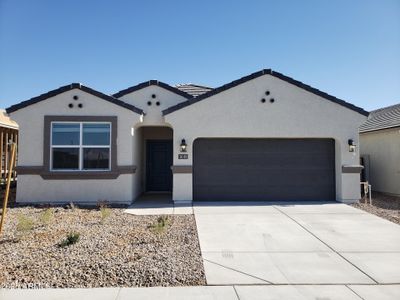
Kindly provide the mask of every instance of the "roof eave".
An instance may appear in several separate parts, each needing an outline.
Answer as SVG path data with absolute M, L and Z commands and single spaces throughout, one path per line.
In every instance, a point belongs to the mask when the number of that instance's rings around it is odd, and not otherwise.
M 6 108 L 6 111 L 8 114 L 40 102 L 63 93 L 74 89 L 78 89 L 109 102 L 127 109 L 139 114 L 143 114 L 143 110 L 140 109 L 130 104 L 124 102 L 111 96 L 105 94 L 83 85 L 79 83 L 74 83 L 67 85 L 40 95 L 38 96 L 19 103 Z
M 5 128 L 16 130 L 20 129 L 19 128 L 18 126 L 15 126 L 3 123 L 0 122 L 0 127 Z
M 173 112 L 200 101 L 237 86 L 241 84 L 264 75 L 270 75 L 285 81 L 298 87 L 335 103 L 341 105 L 362 115 L 367 116 L 370 114 L 363 109 L 345 101 L 337 98 L 333 96 L 319 90 L 294 79 L 278 72 L 273 71 L 270 69 L 263 69 L 263 70 L 253 73 L 249 75 L 233 81 L 227 84 L 223 85 L 197 97 L 168 108 L 163 111 L 163 115 L 167 115 Z
M 390 126 L 379 128 L 377 128 L 369 130 L 359 130 L 359 133 L 362 134 L 374 132 L 386 130 L 390 129 L 394 129 L 399 128 L 400 130 L 400 126 L 399 124 L 397 125 Z

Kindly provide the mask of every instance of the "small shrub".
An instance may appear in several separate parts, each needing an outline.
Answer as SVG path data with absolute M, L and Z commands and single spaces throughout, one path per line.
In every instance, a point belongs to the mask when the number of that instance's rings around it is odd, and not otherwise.
M 157 233 L 163 233 L 166 229 L 169 224 L 170 224 L 170 220 L 168 216 L 164 215 L 159 217 L 158 217 L 156 222 L 150 226 L 153 231 Z
M 72 202 L 71 202 L 63 207 L 66 209 L 71 209 L 73 211 L 77 210 L 79 207 Z
M 44 225 L 48 225 L 53 219 L 53 209 L 51 208 L 47 208 L 41 213 L 39 219 L 40 217 L 40 222 Z
M 101 206 L 100 208 L 101 218 L 101 224 L 104 224 L 106 220 L 111 214 L 111 209 L 105 206 Z
M 18 220 L 16 228 L 18 232 L 23 233 L 25 233 L 32 230 L 34 226 L 34 221 L 30 218 L 22 214 L 18 216 Z
M 75 232 L 70 232 L 72 233 L 67 234 L 66 238 L 62 241 L 60 242 L 59 246 L 62 247 L 66 247 L 74 244 L 78 242 L 80 238 L 80 234 Z

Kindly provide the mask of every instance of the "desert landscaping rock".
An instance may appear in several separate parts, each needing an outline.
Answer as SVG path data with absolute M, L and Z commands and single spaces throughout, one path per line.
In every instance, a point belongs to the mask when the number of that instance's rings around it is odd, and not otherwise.
M 84 287 L 137 287 L 162 286 L 205 285 L 205 278 L 195 223 L 194 215 L 181 215 L 169 216 L 169 221 L 164 231 L 157 232 L 150 226 L 157 222 L 158 216 L 136 216 L 123 213 L 123 209 L 111 209 L 111 215 L 101 224 L 101 212 L 96 209 L 73 209 L 55 208 L 52 219 L 47 225 L 43 225 L 41 219 L 44 209 L 28 207 L 9 208 L 5 229 L 0 239 L 0 287 L 6 288 L 49 287 L 69 288 Z M 22 234 L 16 230 L 17 220 L 21 214 L 35 220 L 33 229 Z M 63 247 L 58 245 L 71 231 L 81 234 L 78 243 Z
M 366 211 L 388 220 L 395 223 L 400 224 L 400 197 L 392 196 L 376 192 L 373 192 L 372 205 L 369 204 L 369 200 L 365 199 L 362 199 L 357 203 L 351 205 L 355 207 Z

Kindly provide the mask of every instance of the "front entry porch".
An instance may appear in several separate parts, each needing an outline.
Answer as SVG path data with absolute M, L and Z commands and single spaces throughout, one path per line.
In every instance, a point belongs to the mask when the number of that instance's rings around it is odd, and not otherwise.
M 189 214 L 193 214 L 192 204 L 180 205 L 175 204 L 172 200 L 172 193 L 158 192 L 159 193 L 149 192 L 143 194 L 129 207 L 124 212 L 135 215 L 172 215 Z
M 173 209 L 172 194 L 172 172 L 171 167 L 173 163 L 173 132 L 172 128 L 164 126 L 143 126 L 135 129 L 134 136 L 134 141 L 136 148 L 134 151 L 135 160 L 138 166 L 135 178 L 135 185 L 137 189 L 136 197 L 133 202 L 133 207 L 141 209 L 163 207 Z

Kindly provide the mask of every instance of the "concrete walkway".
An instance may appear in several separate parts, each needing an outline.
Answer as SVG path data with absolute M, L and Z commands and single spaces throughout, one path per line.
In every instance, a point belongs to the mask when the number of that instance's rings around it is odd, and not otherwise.
M 138 199 L 129 207 L 125 211 L 125 213 L 136 215 L 172 215 L 189 214 L 193 214 L 193 209 L 191 203 L 187 204 L 183 204 L 177 205 L 172 201 L 172 197 L 170 193 L 146 193 Z
M 202 300 L 273 300 L 281 299 L 302 300 L 313 300 L 317 299 L 330 300 L 358 300 L 362 299 L 367 300 L 396 300 L 400 299 L 400 285 L 259 285 L 251 286 L 242 285 L 238 286 L 212 286 L 190 287 L 166 287 L 144 288 L 106 288 L 84 289 L 46 289 L 28 290 L 16 289 L 12 290 L 0 289 L 0 300 L 67 300 L 71 299 L 88 300 L 145 300 L 159 299 L 170 300 L 174 299 L 183 300 L 191 299 Z
M 207 281 L 208 285 L 285 284 L 340 284 L 347 285 L 370 284 L 400 284 L 400 226 L 378 217 L 344 204 L 336 203 L 308 203 L 304 204 L 276 203 L 203 203 L 194 205 L 194 210 Z
M 77 289 L 46 289 L 30 290 L 4 289 L 0 290 L 0 300 L 43 300 L 76 299 L 88 300 L 169 299 L 184 299 L 209 300 L 213 299 L 242 300 L 298 299 L 387 300 L 400 300 L 400 226 L 360 210 L 338 203 L 274 203 L 224 203 L 196 203 L 193 208 L 195 215 L 208 286 L 186 287 Z M 151 214 L 192 213 L 191 205 L 178 211 L 173 205 L 161 208 L 159 205 L 147 203 L 143 207 L 139 204 L 127 210 L 127 213 L 140 214 Z

